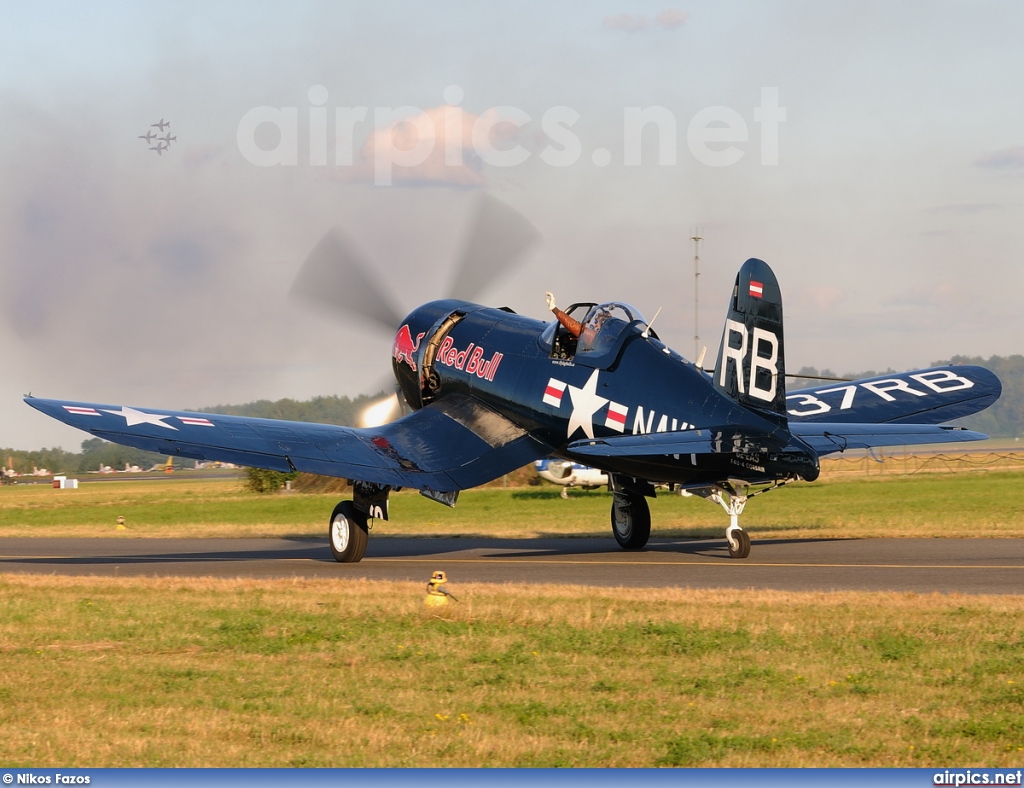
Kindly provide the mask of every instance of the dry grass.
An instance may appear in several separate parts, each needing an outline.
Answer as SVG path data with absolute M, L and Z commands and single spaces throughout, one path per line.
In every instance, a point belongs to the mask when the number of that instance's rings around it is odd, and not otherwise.
M 331 580 L 102 579 L 19 576 L 0 577 L 1 760 L 8 765 L 117 766 L 642 766 L 671 765 L 762 766 L 922 766 L 940 763 L 994 767 L 1019 765 L 1024 749 L 1024 598 L 867 593 L 834 594 L 665 589 L 600 590 L 553 586 L 451 584 L 461 602 L 434 616 L 424 612 L 421 584 Z

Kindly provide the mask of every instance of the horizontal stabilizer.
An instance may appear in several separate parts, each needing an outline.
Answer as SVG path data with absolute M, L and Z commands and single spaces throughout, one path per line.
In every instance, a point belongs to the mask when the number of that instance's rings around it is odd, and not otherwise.
M 787 407 L 791 425 L 800 422 L 859 423 L 870 424 L 893 423 L 937 424 L 970 415 L 988 407 L 999 398 L 1002 388 L 998 376 L 983 367 L 964 365 L 951 365 L 845 382 L 833 382 L 812 388 L 790 392 L 787 397 Z

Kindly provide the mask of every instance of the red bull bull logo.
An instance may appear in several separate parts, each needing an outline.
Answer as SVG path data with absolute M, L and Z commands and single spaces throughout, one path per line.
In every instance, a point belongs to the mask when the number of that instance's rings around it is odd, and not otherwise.
M 418 371 L 415 359 L 415 354 L 425 333 L 418 334 L 414 342 L 408 324 L 401 327 L 397 333 L 394 341 L 392 354 L 395 362 L 405 362 L 414 372 Z

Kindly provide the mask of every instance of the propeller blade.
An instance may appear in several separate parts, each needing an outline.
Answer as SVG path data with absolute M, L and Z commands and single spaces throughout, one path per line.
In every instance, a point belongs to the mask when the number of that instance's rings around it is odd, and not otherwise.
M 540 234 L 528 220 L 512 208 L 483 192 L 478 201 L 475 215 L 449 290 L 452 297 L 472 301 L 489 284 L 508 273 L 515 261 L 540 239 Z
M 360 316 L 393 333 L 399 325 L 402 317 L 369 273 L 369 269 L 362 258 L 339 232 L 331 229 L 321 240 L 305 260 L 293 284 L 290 292 L 332 312 L 336 317 L 340 311 L 343 316 Z

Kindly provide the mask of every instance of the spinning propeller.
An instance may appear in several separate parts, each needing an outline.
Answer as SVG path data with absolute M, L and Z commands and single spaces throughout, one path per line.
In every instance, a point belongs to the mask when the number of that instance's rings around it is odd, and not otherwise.
M 290 294 L 324 309 L 341 318 L 358 317 L 393 335 L 405 315 L 394 304 L 371 273 L 372 266 L 356 249 L 353 243 L 337 228 L 332 228 L 323 237 L 303 263 L 293 283 Z M 471 301 L 487 286 L 508 273 L 518 259 L 540 239 L 540 234 L 528 220 L 508 205 L 485 193 L 479 193 L 468 230 L 447 288 L 446 296 Z M 391 389 L 394 383 L 386 383 L 380 388 Z
M 291 293 L 343 316 L 357 315 L 375 323 L 390 332 L 397 330 L 403 317 L 369 272 L 370 266 L 338 228 L 334 228 L 326 233 L 304 262 L 292 286 Z M 514 262 L 539 240 L 540 234 L 527 219 L 509 206 L 491 196 L 480 193 L 469 230 L 447 291 L 449 297 L 472 300 L 488 285 L 509 271 Z

